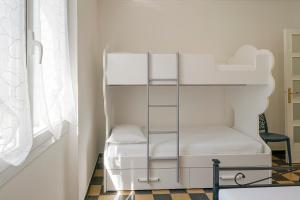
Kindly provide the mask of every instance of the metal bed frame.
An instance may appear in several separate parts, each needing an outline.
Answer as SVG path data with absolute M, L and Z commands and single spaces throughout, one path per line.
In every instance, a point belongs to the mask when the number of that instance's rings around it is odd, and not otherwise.
M 292 184 L 256 184 L 263 181 L 269 180 L 272 179 L 272 176 L 257 180 L 246 183 L 239 183 L 239 177 L 242 177 L 242 179 L 246 178 L 246 175 L 241 171 L 251 170 L 273 170 L 280 171 L 280 175 L 286 174 L 300 169 L 300 167 L 287 166 L 277 167 L 224 167 L 220 167 L 220 161 L 216 159 L 213 159 L 213 200 L 219 200 L 219 190 L 222 189 L 244 188 L 248 188 L 269 187 L 275 187 L 296 186 L 300 186 L 300 177 L 299 179 L 299 183 Z M 220 177 L 220 171 L 240 171 L 236 173 L 234 180 L 235 181 L 235 185 L 220 185 L 220 181 L 219 183 Z

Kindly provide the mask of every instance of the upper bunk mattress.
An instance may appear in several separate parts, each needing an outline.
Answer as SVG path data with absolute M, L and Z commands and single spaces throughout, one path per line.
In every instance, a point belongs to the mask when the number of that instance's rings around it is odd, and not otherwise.
M 180 156 L 195 156 L 199 155 L 222 154 L 252 154 L 263 153 L 264 149 L 263 144 L 256 140 L 232 128 L 220 126 L 222 127 L 209 127 L 185 128 L 180 130 Z M 154 135 L 150 135 L 150 155 L 157 157 L 167 157 L 176 155 L 176 134 L 156 134 Z M 147 144 L 109 144 L 105 154 L 106 157 L 142 157 L 147 155 Z

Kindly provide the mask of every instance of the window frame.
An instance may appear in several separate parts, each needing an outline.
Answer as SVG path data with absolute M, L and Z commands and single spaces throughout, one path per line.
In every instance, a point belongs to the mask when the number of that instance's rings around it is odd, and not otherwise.
M 42 49 L 40 49 L 40 52 L 37 52 L 36 44 L 38 43 L 42 46 L 40 47 L 43 48 L 41 42 L 40 43 L 41 20 L 40 22 L 39 4 L 40 0 L 26 0 L 26 38 L 27 42 L 26 47 L 26 63 L 28 71 L 28 81 L 29 95 L 31 107 L 31 119 L 32 123 L 33 137 L 36 137 L 50 130 L 50 128 L 46 126 L 42 127 L 37 130 L 35 130 L 35 113 L 34 108 L 35 102 L 34 98 L 35 94 L 34 78 L 35 79 L 34 71 L 36 67 L 40 67 L 37 65 L 37 61 L 36 57 L 38 54 L 42 54 Z

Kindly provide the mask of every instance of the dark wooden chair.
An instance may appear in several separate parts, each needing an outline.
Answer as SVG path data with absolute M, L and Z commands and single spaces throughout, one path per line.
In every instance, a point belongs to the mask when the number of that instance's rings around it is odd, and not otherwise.
M 290 143 L 290 140 L 288 136 L 282 134 L 274 133 L 269 132 L 268 127 L 268 126 L 265 114 L 264 113 L 259 116 L 259 132 L 261 137 L 266 143 L 273 142 L 286 142 L 287 148 L 288 159 L 288 163 L 291 167 L 292 164 L 291 151 Z

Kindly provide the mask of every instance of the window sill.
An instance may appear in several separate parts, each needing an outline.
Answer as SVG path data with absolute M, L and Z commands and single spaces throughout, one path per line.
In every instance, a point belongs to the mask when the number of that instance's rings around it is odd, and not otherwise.
M 34 137 L 31 151 L 26 160 L 26 161 L 19 166 L 13 166 L 6 163 L 2 161 L 0 161 L 0 188 L 3 186 L 30 164 L 32 162 L 44 153 L 56 142 L 51 133 L 49 130 L 44 130 L 43 132 Z M 66 135 L 67 135 L 69 129 L 68 127 L 68 123 L 66 122 L 62 122 L 64 123 L 64 127 L 62 133 L 61 139 Z

